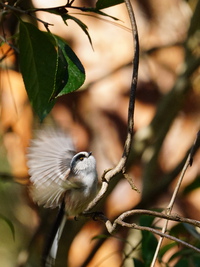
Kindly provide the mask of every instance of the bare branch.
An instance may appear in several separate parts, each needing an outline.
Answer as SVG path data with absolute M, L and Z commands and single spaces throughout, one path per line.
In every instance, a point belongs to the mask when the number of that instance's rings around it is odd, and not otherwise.
M 136 210 L 133 210 L 125 212 L 119 216 L 116 220 L 121 219 L 119 220 L 123 220 L 130 216 L 137 215 L 135 214 L 140 214 L 152 216 L 169 220 L 174 221 L 182 222 L 183 223 L 187 223 L 193 225 L 197 227 L 200 227 L 200 221 L 195 220 L 179 216 L 178 214 L 170 215 L 164 213 L 148 210 L 138 209 L 134 209 Z
M 127 135 L 122 156 L 118 163 L 115 167 L 104 172 L 103 176 L 102 177 L 102 185 L 100 190 L 98 194 L 95 199 L 91 202 L 86 211 L 88 211 L 92 209 L 102 198 L 107 190 L 109 181 L 113 178 L 118 174 L 123 173 L 123 175 L 126 171 L 126 166 L 129 154 L 130 154 L 131 147 L 133 135 L 134 117 L 134 112 L 135 102 L 137 83 L 138 72 L 139 58 L 139 43 L 137 27 L 134 14 L 130 0 L 125 0 L 126 7 L 128 12 L 131 23 L 133 38 L 133 49 L 134 53 L 133 58 L 133 65 L 132 82 L 131 84 L 130 95 L 128 113 L 128 118 Z
M 169 215 L 170 215 L 172 210 L 179 190 L 182 183 L 183 179 L 188 167 L 191 166 L 193 159 L 194 154 L 197 149 L 199 148 L 200 144 L 200 130 L 197 134 L 196 140 L 195 141 L 191 149 L 186 161 L 179 178 L 176 186 L 169 204 L 167 208 L 166 209 L 166 214 Z M 155 265 L 158 254 L 159 251 L 163 240 L 164 236 L 161 236 L 158 242 L 156 250 L 154 256 L 152 260 L 151 267 L 154 267 Z M 165 233 L 167 229 L 168 224 L 168 220 L 166 220 L 164 225 L 162 229 L 162 233 Z
M 113 224 L 111 223 L 107 217 L 102 213 L 84 213 L 83 216 L 90 217 L 91 217 L 97 220 L 101 221 L 106 224 L 107 227 L 107 224 L 109 229 L 109 233 L 113 234 L 117 229 L 116 228 L 119 221 L 121 222 L 128 218 L 128 217 L 136 215 L 146 215 L 153 216 L 159 218 L 166 219 L 171 221 L 175 221 L 189 224 L 200 228 L 200 221 L 195 220 L 188 218 L 183 217 L 177 214 L 167 214 L 160 212 L 149 210 L 140 209 L 136 209 L 134 210 L 130 210 L 123 213 L 116 218 Z M 127 227 L 131 227 L 132 223 L 125 223 L 130 226 Z
M 143 231 L 148 231 L 153 233 L 154 234 L 158 235 L 163 238 L 167 238 L 174 241 L 179 243 L 194 250 L 200 253 L 200 249 L 197 248 L 186 242 L 162 232 L 150 227 L 140 226 L 135 223 L 130 223 L 123 221 L 126 219 L 130 216 L 132 216 L 138 214 L 148 215 L 173 221 L 176 221 L 190 224 L 200 228 L 200 221 L 194 220 L 187 218 L 182 217 L 176 214 L 177 215 L 166 214 L 154 211 L 146 210 L 142 210 L 138 209 L 140 210 L 133 210 L 125 212 L 118 217 L 113 223 L 102 213 L 89 213 L 83 214 L 84 216 L 91 217 L 104 223 L 108 232 L 112 235 L 117 232 L 119 226 L 128 227 L 126 228 L 131 228 Z
M 180 244 L 189 248 L 194 249 L 192 250 L 199 252 L 200 254 L 200 249 L 188 243 L 177 238 L 161 232 L 150 227 L 140 226 L 136 224 L 130 224 L 122 222 L 119 221 L 118 224 L 122 224 L 120 225 L 127 227 L 131 227 L 131 228 L 143 231 L 147 231 L 160 236 L 164 238 L 167 238 Z
M 53 26 L 53 24 L 46 22 L 42 20 L 31 14 L 32 13 L 28 11 L 30 10 L 24 10 L 20 8 L 6 4 L 7 3 L 0 3 L 0 7 L 11 10 L 15 12 L 18 12 L 19 13 L 28 15 L 32 17 L 43 24 L 46 27 L 44 28 L 48 28 L 48 26 Z
M 129 103 L 128 114 L 128 124 L 127 135 L 124 147 L 124 149 L 122 157 L 117 165 L 112 169 L 105 173 L 104 174 L 104 179 L 108 181 L 114 177 L 117 173 L 125 173 L 126 165 L 127 161 L 131 148 L 133 134 L 134 118 L 134 112 L 135 102 L 137 83 L 138 72 L 139 58 L 139 43 L 137 27 L 134 14 L 132 7 L 132 6 L 129 0 L 125 0 L 126 7 L 128 12 L 131 23 L 132 32 L 133 36 L 133 47 L 134 51 L 133 60 L 133 67 L 132 82 L 131 86 Z

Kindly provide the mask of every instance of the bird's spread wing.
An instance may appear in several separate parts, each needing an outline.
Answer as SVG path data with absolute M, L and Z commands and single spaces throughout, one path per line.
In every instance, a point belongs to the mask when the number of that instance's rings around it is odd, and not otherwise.
M 73 187 L 70 182 L 66 180 L 69 174 L 69 170 L 70 164 L 72 157 L 76 154 L 71 138 L 61 131 L 61 130 L 49 128 L 44 130 L 38 131 L 36 135 L 36 139 L 32 140 L 28 149 L 27 158 L 27 164 L 29 168 L 29 173 L 32 184 L 30 187 L 30 193 L 34 201 L 43 206 L 46 207 L 54 208 L 60 204 L 64 193 L 68 188 Z

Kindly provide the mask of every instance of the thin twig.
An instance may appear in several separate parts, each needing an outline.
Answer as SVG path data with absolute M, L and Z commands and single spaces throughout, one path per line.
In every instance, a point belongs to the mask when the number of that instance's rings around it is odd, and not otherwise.
M 106 227 L 108 232 L 112 235 L 116 232 L 119 226 L 130 228 L 143 231 L 147 231 L 152 233 L 158 235 L 163 238 L 167 238 L 194 250 L 200 253 L 200 249 L 178 238 L 174 237 L 162 232 L 150 227 L 142 226 L 138 225 L 135 223 L 128 223 L 124 221 L 124 219 L 135 214 L 144 214 L 157 217 L 163 218 L 169 220 L 175 221 L 179 221 L 194 225 L 198 227 L 200 227 L 200 221 L 198 221 L 186 218 L 180 217 L 177 215 L 169 215 L 162 213 L 154 211 L 144 210 L 133 210 L 122 213 L 112 224 L 111 221 L 102 213 L 98 213 L 96 216 L 95 213 L 88 214 L 84 214 L 84 216 L 87 216 L 92 217 L 104 223 Z
M 1 6 L 8 9 L 13 11 L 15 12 L 19 12 L 19 13 L 28 15 L 32 17 L 43 24 L 45 27 L 46 29 L 49 26 L 53 26 L 53 24 L 46 22 L 38 18 L 30 12 L 28 10 L 24 10 L 20 8 L 15 7 L 4 3 L 0 3 L 0 7 Z
M 136 209 L 128 211 L 127 211 L 119 215 L 115 220 L 113 224 L 111 224 L 106 216 L 102 213 L 95 213 L 97 212 L 91 213 L 86 213 L 82 214 L 83 216 L 95 218 L 93 219 L 101 221 L 106 224 L 112 226 L 109 230 L 110 233 L 113 234 L 113 232 L 117 230 L 117 227 L 118 221 L 124 221 L 129 217 L 136 215 L 144 215 L 153 216 L 157 218 L 167 219 L 167 220 L 180 222 L 189 224 L 200 228 L 200 221 L 195 220 L 188 218 L 183 217 L 177 214 L 166 214 L 166 213 L 149 210 L 140 209 Z M 125 223 L 128 224 L 130 228 L 132 224 L 133 223 Z
M 132 224 L 132 225 L 122 222 L 119 221 L 118 224 L 120 224 L 125 227 L 129 227 L 134 229 L 143 231 L 147 231 L 160 236 L 164 238 L 166 238 L 176 242 L 182 245 L 192 249 L 197 252 L 200 253 L 200 249 L 184 241 L 180 240 L 180 239 L 169 235 L 161 232 L 157 230 L 150 227 L 140 226 L 136 224 Z
M 170 215 L 174 205 L 175 201 L 176 198 L 181 185 L 185 174 L 189 166 L 192 164 L 194 152 L 197 148 L 198 150 L 200 139 L 200 132 L 198 132 L 196 139 L 194 143 L 188 156 L 186 161 L 179 178 L 176 186 L 169 204 L 167 208 L 166 209 L 166 214 L 169 215 Z M 158 254 L 159 251 L 163 240 L 164 236 L 161 236 L 158 242 L 154 256 L 151 263 L 151 267 L 154 267 L 155 265 Z M 162 233 L 165 233 L 167 229 L 168 224 L 168 220 L 166 220 L 162 229 Z
M 133 210 L 125 212 L 118 217 L 118 219 L 123 220 L 128 217 L 131 216 L 138 214 L 140 214 L 152 216 L 169 220 L 174 221 L 182 222 L 183 223 L 187 223 L 195 226 L 200 228 L 200 221 L 195 220 L 188 218 L 183 217 L 178 215 L 179 214 L 173 214 L 171 215 L 160 212 L 148 210 L 138 209 L 134 209 L 136 210 Z
M 132 6 L 129 0 L 125 0 L 126 7 L 128 12 L 131 23 L 132 32 L 133 36 L 134 52 L 133 63 L 133 67 L 132 82 L 131 86 L 129 103 L 128 114 L 128 128 L 126 140 L 125 142 L 123 154 L 119 162 L 115 167 L 104 174 L 104 178 L 108 181 L 112 178 L 118 173 L 122 172 L 125 173 L 126 164 L 131 148 L 132 140 L 133 136 L 134 116 L 135 99 L 136 95 L 137 81 L 138 74 L 139 56 L 139 43 L 137 27 L 134 14 L 132 7 Z
M 160 236 L 160 237 L 169 239 L 179 243 L 194 250 L 200 253 L 200 249 L 190 244 L 175 237 L 174 237 L 150 227 L 140 226 L 134 223 L 128 223 L 124 221 L 124 220 L 130 216 L 137 214 L 143 214 L 158 217 L 169 220 L 182 222 L 190 224 L 195 226 L 200 227 L 200 221 L 198 221 L 182 217 L 178 215 L 170 215 L 154 211 L 146 210 L 132 210 L 122 213 L 112 224 L 111 221 L 102 213 L 96 213 L 98 214 L 92 213 L 84 214 L 84 216 L 92 217 L 104 223 L 106 227 L 108 232 L 112 235 L 116 232 L 119 226 L 136 229 L 139 230 L 144 231 L 148 231 Z
M 102 185 L 100 190 L 98 194 L 95 199 L 91 202 L 87 209 L 87 211 L 91 210 L 103 197 L 108 188 L 108 184 L 110 180 L 118 174 L 123 173 L 125 173 L 126 169 L 127 160 L 130 153 L 133 135 L 134 119 L 134 114 L 135 102 L 137 83 L 138 72 L 139 58 L 139 43 L 137 27 L 134 14 L 130 0 L 126 0 L 123 2 L 125 2 L 129 17 L 130 18 L 133 37 L 133 65 L 132 82 L 131 84 L 130 95 L 128 113 L 128 118 L 127 135 L 122 156 L 118 163 L 115 167 L 104 172 L 104 173 L 102 177 Z

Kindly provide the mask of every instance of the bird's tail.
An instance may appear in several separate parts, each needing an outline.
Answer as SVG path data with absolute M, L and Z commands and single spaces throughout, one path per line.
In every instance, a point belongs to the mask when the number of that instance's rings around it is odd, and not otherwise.
M 51 232 L 51 234 L 47 243 L 46 244 L 43 254 L 42 261 L 42 266 L 46 267 L 50 267 L 54 266 L 58 249 L 58 245 L 67 219 L 64 208 L 64 204 L 63 204 L 60 209 L 57 217 Z

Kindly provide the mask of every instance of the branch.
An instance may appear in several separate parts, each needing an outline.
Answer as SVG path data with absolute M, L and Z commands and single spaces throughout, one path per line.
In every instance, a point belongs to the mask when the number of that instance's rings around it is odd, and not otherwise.
M 131 227 L 132 223 L 130 223 L 124 222 L 124 220 L 131 216 L 138 215 L 146 215 L 153 216 L 157 218 L 167 219 L 167 220 L 180 222 L 182 223 L 186 223 L 200 228 L 200 221 L 195 220 L 188 218 L 183 217 L 177 214 L 167 214 L 160 212 L 149 210 L 139 209 L 137 209 L 133 210 L 127 211 L 118 216 L 115 220 L 113 224 L 112 224 L 106 216 L 102 213 L 90 212 L 92 213 L 87 213 L 81 214 L 86 217 L 91 217 L 96 220 L 101 221 L 105 223 L 108 231 L 111 235 L 112 234 L 117 231 L 117 226 L 119 223 L 120 221 L 120 224 L 125 223 L 127 227 Z
M 3 3 L 0 3 L 0 7 L 2 7 L 2 8 L 11 10 L 15 12 L 19 12 L 19 13 L 28 15 L 32 17 L 43 24 L 46 29 L 48 29 L 48 26 L 53 26 L 53 24 L 46 22 L 36 17 L 36 16 L 30 13 L 33 13 L 28 10 L 24 10 L 20 8 L 13 6 Z
M 137 27 L 133 10 L 131 5 L 130 0 L 126 0 L 123 2 L 125 2 L 128 13 L 130 19 L 133 37 L 133 49 L 134 53 L 133 58 L 133 65 L 132 82 L 131 84 L 130 95 L 128 113 L 128 118 L 127 135 L 122 156 L 117 165 L 113 168 L 105 171 L 102 176 L 102 185 L 100 190 L 98 194 L 95 199 L 91 202 L 86 211 L 90 210 L 102 199 L 108 188 L 109 181 L 113 178 L 119 174 L 123 174 L 126 172 L 126 168 L 128 157 L 130 153 L 133 135 L 134 119 L 134 113 L 136 93 L 137 83 L 138 72 L 139 58 L 139 43 Z
M 181 222 L 182 223 L 186 223 L 200 228 L 200 221 L 194 220 L 187 218 L 182 217 L 177 214 L 169 214 L 153 211 L 141 209 L 134 209 L 136 210 L 131 210 L 123 213 L 115 220 L 113 224 L 102 214 L 91 213 L 85 214 L 84 215 L 103 222 L 106 226 L 107 231 L 111 234 L 113 234 L 116 230 L 117 232 L 117 226 L 119 226 L 118 222 L 122 222 L 126 219 L 133 219 L 132 217 L 135 215 L 142 214 L 151 216 L 155 216 L 155 217 L 173 221 Z M 190 154 L 190 158 L 189 161 L 191 166 L 192 164 L 194 155 L 200 146 L 200 130 L 197 134 L 197 136 L 196 140 L 194 144 L 188 153 Z M 184 158 L 179 165 L 175 172 L 176 174 L 172 175 L 173 177 L 178 175 L 178 174 L 184 167 L 184 163 L 182 163 L 187 161 L 187 157 L 184 157 Z M 102 240 L 99 240 L 99 242 L 97 246 L 92 252 L 93 253 L 91 257 L 86 260 L 87 263 L 91 260 L 91 258 L 96 252 L 96 251 L 102 243 Z M 154 195 L 157 195 L 161 189 L 155 190 L 152 193 L 148 199 L 152 199 Z M 134 225 L 130 223 L 126 225 L 130 228 L 130 227 Z M 167 184 L 163 184 L 161 188 L 165 187 L 166 189 Z M 167 175 L 166 176 L 167 180 L 171 181 Z M 141 201 L 139 206 L 143 206 L 142 202 Z M 164 235 L 164 237 L 168 238 L 168 235 Z M 191 244 L 187 244 L 188 247 Z M 87 264 L 83 265 L 83 266 L 87 266 Z M 159 235 L 162 236 L 162 233 Z M 173 237 L 170 239 L 173 240 Z M 180 241 L 175 240 L 178 242 Z M 181 243 L 184 245 L 186 244 Z M 134 226 L 136 225 L 135 223 Z
M 112 235 L 117 231 L 119 226 L 128 227 L 126 228 L 131 228 L 143 231 L 148 231 L 160 236 L 160 237 L 169 239 L 179 243 L 194 250 L 200 253 L 200 249 L 197 248 L 186 242 L 162 232 L 150 227 L 140 226 L 134 223 L 130 223 L 123 221 L 126 219 L 130 216 L 132 216 L 138 214 L 148 215 L 173 221 L 176 221 L 189 224 L 200 228 L 200 221 L 194 220 L 187 218 L 182 217 L 176 214 L 177 215 L 166 214 L 154 211 L 137 209 L 139 210 L 133 210 L 125 212 L 119 216 L 118 217 L 113 223 L 102 213 L 93 213 L 83 214 L 84 216 L 91 217 L 104 223 L 106 227 L 108 232 Z
M 125 0 L 126 7 L 128 12 L 131 23 L 131 25 L 133 36 L 134 51 L 133 62 L 133 67 L 132 82 L 130 91 L 130 95 L 128 113 L 128 126 L 127 135 L 124 147 L 124 149 L 122 157 L 117 165 L 112 169 L 107 172 L 104 173 L 104 178 L 107 182 L 108 181 L 113 178 L 116 174 L 121 173 L 125 173 L 125 170 L 127 161 L 131 148 L 133 134 L 134 118 L 134 111 L 136 94 L 137 84 L 138 71 L 139 59 L 139 43 L 137 27 L 133 10 L 131 4 L 129 0 Z
M 200 249 L 199 249 L 196 247 L 188 243 L 177 238 L 161 232 L 150 227 L 140 226 L 136 224 L 133 223 L 132 225 L 128 224 L 128 226 L 124 221 L 122 226 L 130 227 L 137 230 L 146 231 L 153 233 L 160 236 L 164 238 L 164 237 L 176 242 L 183 245 L 184 246 L 185 246 L 192 249 L 197 252 L 200 253 Z M 119 224 L 121 223 L 119 222 L 118 222 Z
M 197 134 L 196 140 L 195 141 L 191 149 L 186 161 L 179 178 L 176 186 L 169 204 L 166 210 L 167 215 L 170 215 L 174 205 L 175 201 L 176 198 L 181 185 L 185 174 L 189 166 L 191 166 L 193 161 L 193 157 L 200 145 L 200 130 Z M 164 236 L 161 236 L 157 245 L 157 246 L 151 265 L 151 267 L 154 267 L 155 265 L 158 254 L 159 251 L 163 240 Z M 166 220 L 164 225 L 162 229 L 162 233 L 165 233 L 167 229 L 168 224 L 168 220 Z

